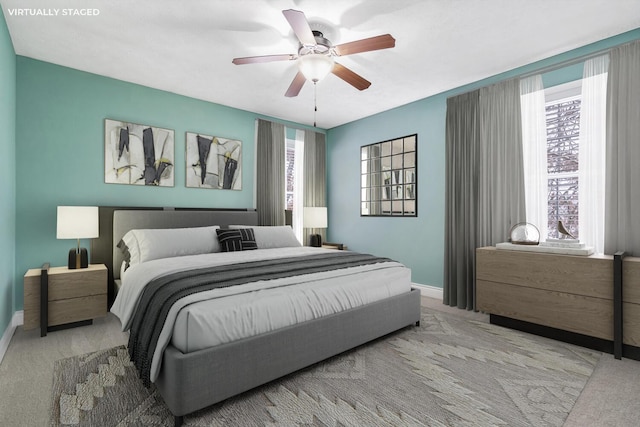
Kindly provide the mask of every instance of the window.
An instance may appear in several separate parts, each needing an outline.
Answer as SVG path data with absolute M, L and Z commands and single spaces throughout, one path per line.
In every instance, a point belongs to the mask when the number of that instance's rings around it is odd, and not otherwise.
M 285 197 L 285 210 L 293 211 L 294 203 L 294 182 L 295 160 L 295 141 L 288 139 L 286 140 L 285 163 L 285 180 L 286 184 Z
M 304 204 L 303 191 L 304 135 L 303 131 L 296 131 L 296 135 L 295 139 L 285 139 L 285 214 L 286 224 L 291 225 L 297 238 L 300 242 L 304 242 L 303 235 L 303 208 Z
M 546 104 L 547 156 L 548 190 L 548 238 L 560 238 L 557 228 L 558 221 L 561 220 L 566 229 L 578 239 L 579 221 L 579 194 L 578 190 L 580 115 L 581 102 L 580 81 L 578 81 L 545 90 Z
M 527 220 L 540 228 L 542 240 L 560 238 L 557 221 L 562 221 L 565 228 L 585 245 L 592 247 L 597 254 L 604 251 L 605 208 L 606 108 L 607 72 L 608 56 L 591 58 L 584 63 L 584 78 L 569 83 L 544 89 L 541 75 L 530 76 L 521 80 L 521 101 L 523 140 L 523 158 Z

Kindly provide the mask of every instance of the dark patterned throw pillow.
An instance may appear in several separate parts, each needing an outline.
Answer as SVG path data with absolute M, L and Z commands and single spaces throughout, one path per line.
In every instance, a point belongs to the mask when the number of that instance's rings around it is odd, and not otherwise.
M 242 243 L 242 250 L 253 250 L 258 249 L 253 229 L 249 228 L 239 229 L 238 230 L 240 232 Z
M 227 230 L 217 229 L 216 231 L 222 252 L 228 252 L 248 250 L 253 250 L 258 248 L 255 240 L 253 229 L 239 229 Z

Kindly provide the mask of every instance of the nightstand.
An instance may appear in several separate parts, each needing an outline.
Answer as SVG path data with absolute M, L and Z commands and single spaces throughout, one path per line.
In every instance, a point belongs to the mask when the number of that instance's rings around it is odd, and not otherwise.
M 331 249 L 343 250 L 347 250 L 347 247 L 341 243 L 324 242 L 322 245 L 322 248 Z
M 41 326 L 41 336 L 45 336 L 47 332 L 66 328 L 91 324 L 94 318 L 107 316 L 107 267 L 102 264 L 90 264 L 88 268 L 72 269 L 65 267 L 50 267 L 47 263 L 40 269 L 29 269 L 24 276 L 24 329 L 28 330 Z M 41 297 L 45 300 L 47 304 L 41 304 Z

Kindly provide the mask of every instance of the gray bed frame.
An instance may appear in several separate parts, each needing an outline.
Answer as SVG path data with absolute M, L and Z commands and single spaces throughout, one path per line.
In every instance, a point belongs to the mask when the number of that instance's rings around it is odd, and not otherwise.
M 159 377 L 155 384 L 175 419 L 175 426 L 181 426 L 185 415 L 219 402 L 403 328 L 420 322 L 420 291 L 413 290 L 407 293 L 339 313 L 249 338 L 186 354 L 169 345 L 164 352 L 162 366 Z M 92 248 L 92 262 L 101 262 L 107 264 L 112 280 L 117 280 L 122 259 L 119 251 L 115 246 L 128 230 L 138 228 L 167 228 L 215 225 L 223 227 L 233 224 L 257 225 L 257 213 L 253 210 L 241 210 L 237 211 L 176 209 L 172 210 L 102 207 L 100 237 Z M 106 251 L 107 245 L 111 250 L 111 254 Z M 104 239 L 109 239 L 108 246 Z

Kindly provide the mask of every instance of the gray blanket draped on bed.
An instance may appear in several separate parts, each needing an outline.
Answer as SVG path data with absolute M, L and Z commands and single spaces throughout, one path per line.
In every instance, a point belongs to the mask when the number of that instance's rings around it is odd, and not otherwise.
M 132 323 L 128 345 L 129 353 L 145 386 L 149 387 L 152 357 L 166 318 L 172 305 L 181 298 L 199 292 L 258 281 L 283 278 L 300 275 L 391 261 L 390 259 L 352 252 L 334 251 L 336 252 L 296 257 L 284 258 L 210 267 L 174 273 L 155 279 L 147 284 L 142 295 Z

